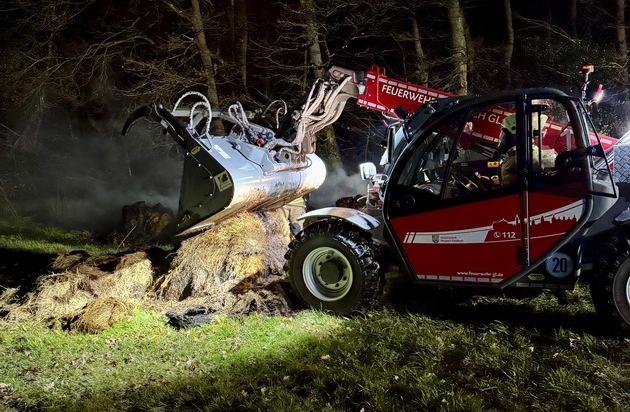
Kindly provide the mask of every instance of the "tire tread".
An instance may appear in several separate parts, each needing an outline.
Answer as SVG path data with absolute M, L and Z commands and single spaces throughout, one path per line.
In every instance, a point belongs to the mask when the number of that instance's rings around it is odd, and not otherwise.
M 299 246 L 314 238 L 325 236 L 333 238 L 348 247 L 357 259 L 364 281 L 364 287 L 355 310 L 362 311 L 372 307 L 377 301 L 377 297 L 382 290 L 383 280 L 380 271 L 380 266 L 376 258 L 376 251 L 370 234 L 359 229 L 345 222 L 335 219 L 326 219 L 307 226 L 291 241 L 288 251 L 285 256 L 286 260 L 284 268 L 285 272 L 289 274 L 289 278 L 293 292 L 304 306 L 310 306 L 299 294 L 290 271 Z

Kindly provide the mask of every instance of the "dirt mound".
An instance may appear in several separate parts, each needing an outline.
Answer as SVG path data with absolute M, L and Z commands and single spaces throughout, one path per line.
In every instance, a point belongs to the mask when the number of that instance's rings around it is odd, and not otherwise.
M 289 221 L 282 209 L 271 212 L 243 213 L 227 220 L 204 232 L 183 242 L 172 258 L 162 249 L 152 248 L 145 251 L 100 257 L 94 257 L 82 251 L 58 256 L 51 265 L 53 272 L 39 277 L 34 286 L 25 293 L 20 294 L 17 288 L 6 289 L 0 295 L 0 319 L 11 321 L 29 319 L 49 323 L 55 327 L 90 333 L 100 332 L 117 321 L 128 316 L 135 306 L 162 311 L 178 311 L 184 314 L 191 308 L 202 308 L 203 314 L 245 314 L 255 312 L 270 314 L 288 314 L 291 310 L 291 304 L 285 292 L 287 285 L 283 272 L 284 258 L 290 239 Z

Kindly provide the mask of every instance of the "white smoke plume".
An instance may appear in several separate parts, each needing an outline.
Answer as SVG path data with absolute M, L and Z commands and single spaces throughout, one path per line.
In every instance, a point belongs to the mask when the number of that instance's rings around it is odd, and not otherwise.
M 122 207 L 143 200 L 150 205 L 158 203 L 177 212 L 183 156 L 169 137 L 161 134 L 157 125 L 142 121 L 133 126 L 127 136 L 123 137 L 120 132 L 122 121 L 110 121 L 98 130 L 94 128 L 94 124 L 81 119 L 69 122 L 67 113 L 51 110 L 45 114 L 40 128 L 36 136 L 28 136 L 35 142 L 26 150 L 16 149 L 3 156 L 0 166 L 1 183 L 7 186 L 12 206 L 22 215 L 46 224 L 52 224 L 72 229 L 89 229 L 98 234 L 106 234 L 113 229 L 121 216 Z
M 348 174 L 345 170 L 341 169 L 330 170 L 330 167 L 327 172 L 326 180 L 321 187 L 312 193 L 307 202 L 308 207 L 313 209 L 325 207 L 334 206 L 336 201 L 342 197 L 355 196 L 359 194 L 364 195 L 367 190 L 367 183 L 362 180 L 359 173 L 352 174 Z

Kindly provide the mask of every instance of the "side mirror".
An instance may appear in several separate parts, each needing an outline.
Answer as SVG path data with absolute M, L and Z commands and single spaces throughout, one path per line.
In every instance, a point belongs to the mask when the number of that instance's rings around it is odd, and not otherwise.
M 364 163 L 360 164 L 360 169 L 361 179 L 364 180 L 371 180 L 376 174 L 376 167 L 373 163 L 369 162 L 368 163 Z

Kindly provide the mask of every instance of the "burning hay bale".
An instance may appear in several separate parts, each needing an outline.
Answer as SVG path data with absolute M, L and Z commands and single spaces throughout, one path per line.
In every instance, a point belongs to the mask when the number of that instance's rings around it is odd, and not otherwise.
M 90 303 L 78 318 L 78 320 L 72 324 L 71 329 L 84 333 L 98 333 L 107 329 L 120 320 L 126 319 L 130 318 L 133 313 L 133 304 L 128 301 L 114 297 L 106 297 L 98 298 Z
M 56 257 L 53 262 L 51 267 L 54 273 L 59 273 L 69 271 L 83 263 L 91 256 L 86 252 L 81 250 L 79 251 L 74 251 L 67 254 L 61 254 Z
M 171 266 L 171 270 L 160 287 L 159 294 L 162 298 L 169 300 L 181 300 L 193 297 L 196 303 L 203 301 L 211 312 L 231 313 L 249 311 L 265 307 L 262 302 L 275 301 L 270 307 L 274 313 L 279 313 L 278 306 L 289 307 L 281 291 L 264 289 L 281 281 L 285 255 L 290 239 L 289 222 L 281 210 L 271 212 L 243 213 L 220 223 L 208 230 L 183 242 Z
M 0 318 L 3 318 L 13 311 L 19 309 L 19 298 L 18 296 L 19 288 L 6 288 L 4 289 L 0 288 L 1 291 L 0 296 Z
M 40 321 L 51 319 L 70 318 L 77 316 L 89 302 L 93 299 L 93 295 L 89 290 L 89 284 L 85 275 L 69 272 L 65 272 L 60 274 L 52 274 L 38 279 L 36 290 L 26 296 L 26 302 L 21 306 L 21 311 L 27 311 L 35 320 Z M 22 316 L 25 314 L 21 313 L 17 316 Z
M 142 201 L 123 207 L 121 219 L 115 232 L 111 237 L 111 241 L 117 244 L 129 246 L 134 245 L 145 245 L 170 238 L 173 234 L 175 218 L 173 212 L 159 203 L 151 207 Z

